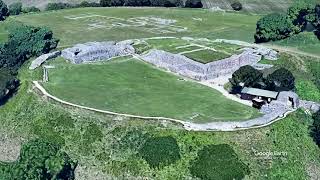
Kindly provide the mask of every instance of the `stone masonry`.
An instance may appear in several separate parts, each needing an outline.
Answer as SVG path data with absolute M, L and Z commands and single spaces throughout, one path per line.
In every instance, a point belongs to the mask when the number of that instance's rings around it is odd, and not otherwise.
M 123 56 L 127 55 L 134 54 L 135 50 L 131 44 L 131 42 L 127 41 L 116 43 L 112 41 L 107 41 L 109 42 L 90 42 L 83 44 L 78 44 L 71 48 L 66 48 L 68 49 L 63 50 L 61 56 L 66 59 L 67 59 L 73 63 L 78 64 L 86 62 L 96 61 L 99 60 L 103 60 L 118 56 Z
M 147 54 L 140 57 L 145 61 L 155 65 L 155 66 L 166 69 L 175 73 L 197 80 L 208 80 L 216 78 L 223 75 L 231 74 L 242 66 L 255 64 L 262 59 L 260 55 L 252 54 L 248 52 L 244 52 L 238 55 L 234 55 L 228 58 L 221 60 L 212 62 L 205 64 L 200 63 L 190 59 L 182 55 L 169 53 L 164 51 L 158 50 L 152 50 Z

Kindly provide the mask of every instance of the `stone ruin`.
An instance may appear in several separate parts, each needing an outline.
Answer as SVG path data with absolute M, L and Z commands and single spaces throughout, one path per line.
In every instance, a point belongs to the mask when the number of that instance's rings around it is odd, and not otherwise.
M 250 53 L 260 55 L 264 57 L 265 59 L 270 60 L 277 60 L 278 58 L 278 52 L 272 49 L 266 48 L 244 48 L 244 50 Z
M 238 55 L 234 55 L 230 57 L 225 59 L 204 64 L 197 62 L 182 55 L 169 53 L 164 51 L 158 50 L 152 50 L 147 54 L 140 57 L 145 61 L 155 65 L 155 66 L 166 69 L 170 71 L 199 81 L 204 80 L 208 80 L 216 78 L 223 75 L 227 75 L 233 73 L 242 66 L 249 65 L 253 65 L 260 61 L 261 57 L 260 55 L 252 54 L 246 51 Z
M 73 63 L 78 64 L 86 62 L 90 62 L 99 60 L 103 60 L 118 56 L 122 56 L 134 54 L 135 50 L 132 45 L 134 43 L 131 41 L 126 41 L 118 42 L 118 43 L 111 41 L 107 41 L 109 42 L 90 42 L 83 44 L 78 44 L 73 47 L 69 48 L 66 49 L 62 51 L 61 56 L 66 59 L 67 59 Z
M 45 63 L 45 61 L 55 58 L 61 55 L 61 51 L 56 51 L 54 52 L 49 53 L 45 54 L 44 54 L 40 56 L 34 60 L 32 62 L 30 66 L 29 67 L 30 70 L 33 70 L 39 67 L 44 63 Z

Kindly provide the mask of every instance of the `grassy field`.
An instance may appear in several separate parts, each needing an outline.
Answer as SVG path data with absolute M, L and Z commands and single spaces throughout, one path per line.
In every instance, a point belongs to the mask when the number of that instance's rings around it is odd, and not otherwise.
M 258 116 L 258 111 L 255 109 L 224 98 L 220 93 L 213 89 L 192 82 L 181 80 L 178 77 L 159 70 L 141 61 L 128 58 L 121 58 L 109 62 L 94 64 L 74 65 L 65 63 L 61 63 L 61 58 L 56 65 L 54 62 L 56 69 L 49 69 L 49 82 L 44 85 L 49 92 L 58 97 L 74 103 L 91 107 L 123 113 L 146 116 L 158 116 L 181 119 L 187 121 L 199 122 L 222 121 L 234 120 L 239 121 Z
M 229 57 L 230 57 L 230 55 L 222 52 L 217 52 L 210 50 L 202 50 L 198 51 L 182 54 L 189 58 L 202 63 L 207 63 L 223 59 Z
M 204 37 L 213 39 L 218 38 L 236 39 L 248 41 L 253 41 L 253 35 L 255 31 L 255 24 L 259 17 L 257 16 L 233 13 L 217 13 L 199 9 L 181 9 L 159 8 L 81 8 L 79 9 L 73 9 L 40 13 L 41 14 L 28 14 L 10 17 L 9 20 L 14 21 L 20 21 L 27 24 L 37 26 L 46 26 L 51 28 L 56 36 L 61 40 L 59 47 L 74 45 L 72 44 L 90 41 L 125 40 L 135 38 L 142 38 L 160 36 L 179 36 L 177 37 L 187 36 L 203 38 Z M 155 17 L 170 20 L 176 20 L 176 22 L 170 25 L 161 25 L 161 19 L 159 23 L 153 19 Z M 6 23 L 1 22 L 0 26 L 6 26 Z M 145 21 L 138 18 L 150 18 Z M 122 27 L 119 23 L 126 24 Z M 1 34 L 6 32 L 0 31 Z

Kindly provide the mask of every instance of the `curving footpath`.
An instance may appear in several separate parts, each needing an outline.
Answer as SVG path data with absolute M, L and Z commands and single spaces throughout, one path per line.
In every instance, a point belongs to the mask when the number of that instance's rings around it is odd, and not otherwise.
M 276 104 L 276 106 L 272 108 L 270 113 L 266 114 L 261 117 L 245 121 L 239 122 L 220 122 L 204 123 L 204 124 L 188 122 L 176 119 L 163 117 L 150 117 L 126 114 L 103 110 L 92 108 L 71 103 L 60 99 L 50 94 L 42 87 L 38 81 L 33 81 L 34 87 L 38 89 L 43 95 L 55 101 L 65 105 L 82 109 L 89 110 L 95 112 L 102 113 L 110 115 L 115 115 L 127 117 L 132 118 L 136 118 L 148 120 L 160 120 L 169 121 L 177 123 L 182 124 L 185 129 L 191 131 L 234 131 L 251 129 L 263 127 L 267 126 L 279 120 L 284 118 L 288 114 L 295 111 L 295 109 L 287 109 L 285 106 Z

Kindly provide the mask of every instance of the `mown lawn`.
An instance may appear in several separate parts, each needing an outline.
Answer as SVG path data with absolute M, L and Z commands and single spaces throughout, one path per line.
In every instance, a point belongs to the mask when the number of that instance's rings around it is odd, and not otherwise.
M 95 64 L 72 65 L 65 63 L 56 64 L 56 69 L 49 69 L 49 82 L 44 84 L 50 93 L 60 98 L 74 103 L 91 107 L 123 113 L 146 116 L 158 116 L 181 119 L 182 120 L 198 122 L 225 121 L 233 120 L 240 121 L 258 116 L 258 111 L 255 109 L 224 98 L 219 92 L 211 88 L 200 85 L 196 83 L 182 80 L 178 77 L 159 70 L 141 61 L 123 58 L 125 59 L 117 59 L 110 62 Z
M 187 36 L 204 38 L 203 37 L 214 39 L 214 38 L 219 38 L 236 39 L 248 41 L 253 41 L 253 35 L 255 31 L 255 24 L 259 17 L 255 15 L 249 15 L 234 13 L 226 13 L 212 12 L 208 10 L 198 9 L 194 9 L 158 8 L 80 8 L 78 9 L 72 9 L 39 13 L 40 14 L 27 14 L 11 17 L 8 19 L 18 21 L 35 26 L 46 26 L 51 28 L 56 36 L 61 39 L 59 46 L 69 46 L 78 43 L 90 41 L 124 40 L 128 39 L 161 36 L 176 36 L 180 37 Z M 141 17 L 154 17 L 178 21 L 174 25 L 187 28 L 186 31 L 171 33 L 167 32 L 159 34 L 145 29 L 146 27 L 153 28 L 159 28 L 151 26 L 148 24 L 142 27 L 127 26 L 123 27 L 103 28 L 89 29 L 89 24 L 100 23 L 103 25 L 109 26 L 117 22 L 116 20 L 112 21 L 107 19 L 111 17 L 126 19 Z M 98 15 L 107 17 L 94 17 L 78 19 L 67 19 L 66 16 L 82 16 L 85 14 Z M 194 19 L 199 19 L 200 17 L 201 21 Z
M 224 59 L 228 57 L 230 57 L 230 55 L 223 52 L 214 51 L 210 50 L 199 50 L 201 51 L 196 51 L 188 53 L 182 54 L 189 58 L 202 63 L 207 63 Z

